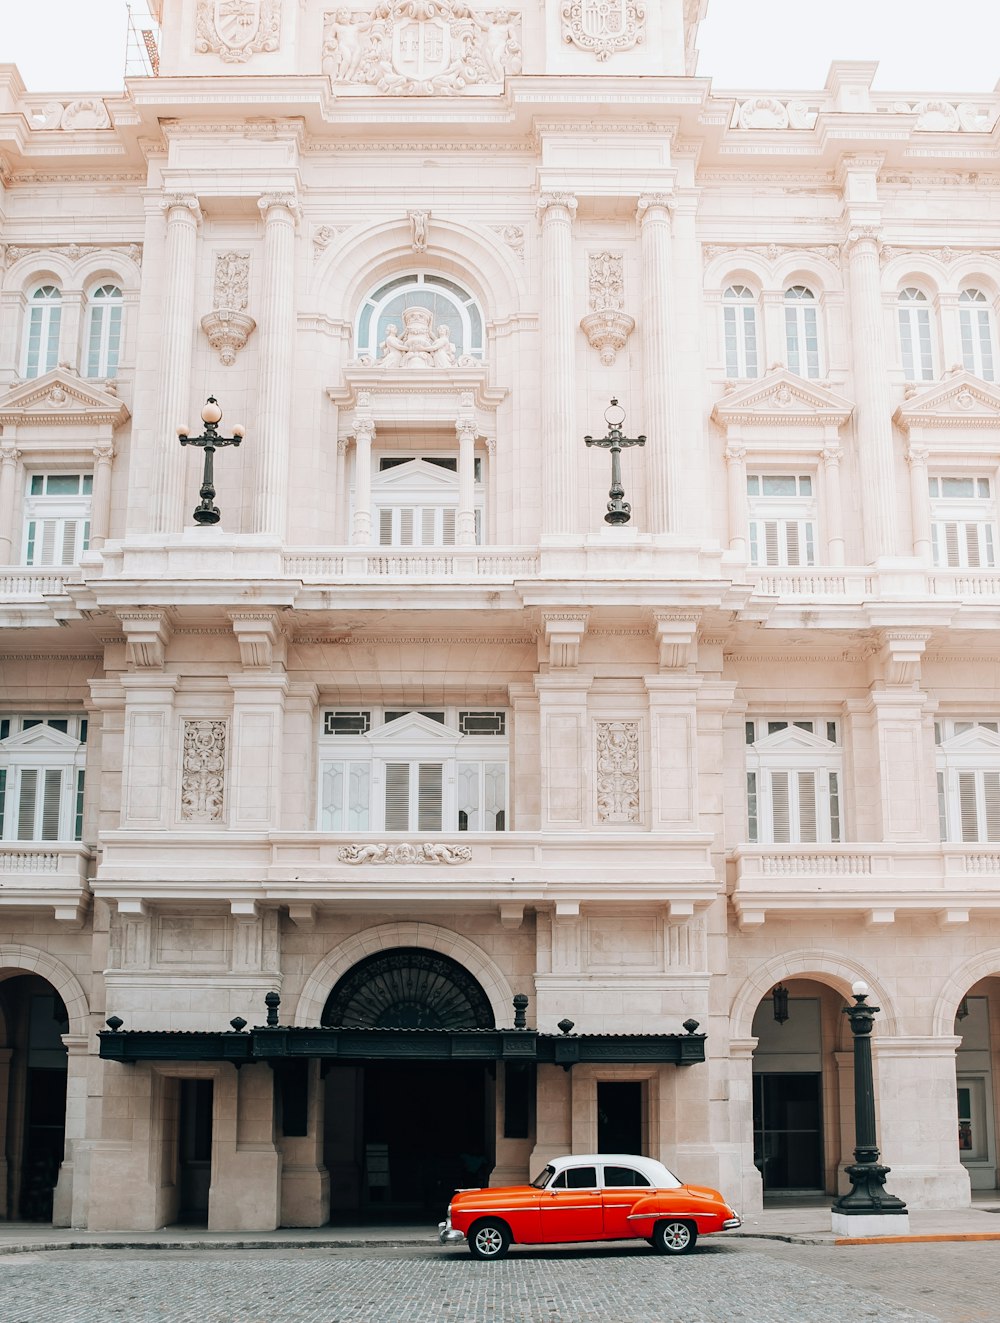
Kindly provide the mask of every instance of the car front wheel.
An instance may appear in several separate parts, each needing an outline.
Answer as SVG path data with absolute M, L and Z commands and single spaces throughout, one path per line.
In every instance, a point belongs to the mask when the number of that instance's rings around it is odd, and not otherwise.
M 676 1255 L 688 1253 L 694 1249 L 697 1239 L 697 1230 L 693 1223 L 681 1220 L 672 1219 L 659 1222 L 655 1228 L 651 1243 L 655 1251 L 662 1254 Z
M 505 1223 L 497 1219 L 479 1221 L 471 1228 L 468 1238 L 469 1249 L 473 1257 L 482 1260 L 495 1260 L 503 1258 L 507 1255 L 511 1240 L 510 1232 Z

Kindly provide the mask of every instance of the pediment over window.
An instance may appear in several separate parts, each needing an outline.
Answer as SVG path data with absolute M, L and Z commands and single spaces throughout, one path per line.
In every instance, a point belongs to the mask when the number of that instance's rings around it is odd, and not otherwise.
M 965 754 L 984 755 L 994 758 L 1000 756 L 1000 735 L 980 726 L 976 726 L 941 742 L 938 747 L 940 751 L 949 754 Z
M 410 712 L 382 726 L 368 735 L 365 739 L 374 744 L 389 742 L 408 742 L 436 743 L 452 745 L 463 738 L 459 731 L 427 717 L 418 712 Z
M 963 428 L 1000 427 L 1000 387 L 963 370 L 910 396 L 894 413 L 894 420 L 903 431 L 926 427 Z
M 10 736 L 0 744 L 0 749 L 7 752 L 58 753 L 74 752 L 80 748 L 80 740 L 45 724 L 32 727 Z
M 373 491 L 383 494 L 400 488 L 408 497 L 419 492 L 456 494 L 458 484 L 457 472 L 416 458 L 378 473 L 372 480 Z
M 821 753 L 827 756 L 833 746 L 828 740 L 796 726 L 789 726 L 756 741 L 753 747 L 755 752 L 772 754 L 777 753 Z
M 130 416 L 125 403 L 110 391 L 59 366 L 41 376 L 19 384 L 0 396 L 0 425 L 21 427 L 28 426 L 109 426 L 113 429 L 120 427 Z
M 744 385 L 723 397 L 712 410 L 712 419 L 724 427 L 739 423 L 750 425 L 840 427 L 849 419 L 853 410 L 851 402 L 831 391 L 801 377 L 784 367 L 773 371 L 763 378 Z

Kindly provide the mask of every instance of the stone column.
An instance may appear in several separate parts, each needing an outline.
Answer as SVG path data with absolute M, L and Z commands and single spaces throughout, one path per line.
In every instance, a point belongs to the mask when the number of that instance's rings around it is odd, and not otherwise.
M 354 510 L 351 540 L 353 544 L 369 546 L 372 542 L 371 487 L 372 446 L 375 435 L 375 422 L 370 415 L 356 412 L 354 422 L 355 456 Z
M 928 447 L 911 444 L 907 448 L 906 457 L 910 470 L 910 496 L 914 554 L 928 564 L 932 563 L 932 542 L 927 461 L 929 457 Z
M 462 412 L 456 420 L 456 429 L 459 446 L 458 468 L 459 494 L 456 524 L 456 542 L 460 545 L 474 545 L 476 540 L 475 531 L 475 509 L 474 452 L 476 433 L 475 418 L 471 412 Z M 463 397 L 463 408 L 467 398 Z M 471 408 L 471 398 L 467 402 Z
M 637 210 L 640 227 L 642 273 L 643 415 L 641 430 L 648 436 L 645 458 L 650 529 L 654 533 L 673 532 L 678 526 L 677 432 L 671 385 L 671 367 L 674 343 L 671 290 L 671 200 L 664 194 L 648 194 L 639 197 Z
M 53 1205 L 53 1226 L 82 1227 L 86 1225 L 89 1177 L 87 1158 L 87 1106 L 90 1071 L 90 1040 L 88 1035 L 67 1035 L 62 1040 L 67 1049 L 67 1091 L 65 1117 L 64 1157 L 59 1170 Z
M 115 454 L 112 443 L 101 443 L 93 449 L 94 465 L 91 518 L 90 548 L 96 550 L 103 546 L 108 536 L 110 528 L 112 463 Z
M 152 530 L 156 532 L 174 532 L 179 528 L 182 484 L 186 466 L 177 438 L 177 427 L 189 425 L 192 359 L 196 321 L 194 280 L 198 224 L 202 216 L 195 196 L 172 195 L 164 199 L 163 205 L 167 212 L 164 263 L 162 315 L 157 346 L 160 366 L 157 393 L 159 403 L 152 446 L 153 473 L 151 486 Z
M 887 356 L 880 279 L 878 226 L 862 226 L 851 230 L 846 243 L 851 304 L 853 361 L 865 552 L 868 562 L 898 554 L 896 491 L 890 388 L 887 376 Z
M 732 1137 L 742 1156 L 740 1167 L 741 1189 L 732 1196 L 741 1200 L 735 1205 L 744 1215 L 760 1212 L 763 1207 L 763 1194 L 761 1173 L 754 1162 L 753 1123 L 753 1056 L 758 1040 L 754 1038 L 729 1040 L 729 1107 L 732 1129 Z
M 746 460 L 746 446 L 729 444 L 726 449 L 729 532 L 729 545 L 731 550 L 744 557 L 748 556 L 748 518 Z
M 298 205 L 293 195 L 271 194 L 259 198 L 258 206 L 264 218 L 263 271 L 261 286 L 260 341 L 260 373 L 256 435 L 256 478 L 254 490 L 253 530 L 283 537 L 286 530 L 294 339 L 294 244 Z
M 18 467 L 22 452 L 11 442 L 3 442 L 0 446 L 0 564 L 9 564 L 19 557 L 19 540 L 18 531 L 14 527 L 14 515 L 16 492 L 19 474 L 23 471 Z
M 575 321 L 573 314 L 572 263 L 572 224 L 578 200 L 571 194 L 553 194 L 541 196 L 537 205 L 541 216 L 542 314 L 541 372 L 542 534 L 569 537 L 578 531 L 577 447 L 583 444 L 575 429 L 576 376 L 575 371 Z
M 844 453 L 839 445 L 827 445 L 821 452 L 824 468 L 824 493 L 828 559 L 830 564 L 838 566 L 845 564 L 845 552 L 842 507 L 842 491 L 840 465 Z

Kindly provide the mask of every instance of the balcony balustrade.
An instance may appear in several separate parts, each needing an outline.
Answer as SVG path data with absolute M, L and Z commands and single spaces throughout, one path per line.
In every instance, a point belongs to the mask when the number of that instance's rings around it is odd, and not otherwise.
M 56 918 L 72 926 L 79 926 L 88 905 L 90 894 L 88 881 L 93 855 L 87 847 L 77 844 L 19 842 L 0 844 L 0 908 L 41 909 L 54 911 Z

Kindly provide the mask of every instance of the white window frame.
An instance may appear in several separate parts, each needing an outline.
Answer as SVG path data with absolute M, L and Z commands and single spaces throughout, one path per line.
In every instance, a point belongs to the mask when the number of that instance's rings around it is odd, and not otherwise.
M 88 316 L 84 374 L 89 378 L 111 378 L 116 375 L 119 361 L 123 326 L 123 292 L 116 284 L 104 282 L 92 290 L 88 299 Z
M 766 845 L 836 844 L 845 840 L 843 785 L 843 749 L 825 737 L 830 718 L 771 717 L 754 720 L 757 736 L 746 750 L 747 804 L 747 837 L 752 843 Z M 789 722 L 783 729 L 764 735 L 769 722 Z M 803 811 L 809 802 L 802 793 L 812 781 L 811 811 Z M 812 720 L 814 731 L 808 731 L 794 724 L 798 720 Z M 779 815 L 787 810 L 787 824 Z
M 443 834 L 506 830 L 509 819 L 509 739 L 507 735 L 463 735 L 458 725 L 458 709 L 443 708 L 444 724 L 413 710 L 385 723 L 382 709 L 372 708 L 370 730 L 364 735 L 321 735 L 319 753 L 318 830 L 366 834 L 396 831 L 401 833 L 436 832 Z M 408 768 L 406 826 L 398 820 L 392 827 L 386 801 L 390 785 L 397 775 L 388 769 L 400 766 Z M 426 767 L 440 767 L 440 816 L 429 819 L 421 810 L 421 777 L 426 790 L 435 777 L 420 771 Z M 463 792 L 475 779 L 478 798 L 475 806 L 466 799 Z M 330 803 L 329 793 L 339 786 L 339 804 Z M 503 814 L 493 824 L 483 825 L 486 815 Z M 463 827 L 460 814 L 471 811 L 472 816 Z M 362 788 L 368 793 L 367 812 L 362 805 Z M 424 810 L 433 801 L 423 799 Z M 502 783 L 499 795 L 496 791 L 498 779 Z
M 786 350 L 789 370 L 804 378 L 819 379 L 821 375 L 820 362 L 819 307 L 814 291 L 806 285 L 795 285 L 786 289 L 784 295 L 784 309 Z
M 71 735 L 47 726 L 45 717 L 10 717 L 11 733 L 0 742 L 0 840 L 6 843 L 25 842 L 70 844 L 79 842 L 82 835 L 82 801 L 87 745 L 78 737 L 82 732 L 80 718 L 67 717 Z M 56 787 L 55 804 L 50 797 L 50 787 Z M 25 722 L 38 722 L 25 729 Z M 25 832 L 26 819 L 31 831 Z
M 62 292 L 58 285 L 50 283 L 36 285 L 28 297 L 23 353 L 23 366 L 22 375 L 27 379 L 32 379 L 43 375 L 57 366 L 59 360 L 62 302 Z
M 722 298 L 723 318 L 723 345 L 726 376 L 731 379 L 754 379 L 758 377 L 761 352 L 760 339 L 760 323 L 755 292 L 748 286 L 738 283 L 727 286 Z
M 28 472 L 24 502 L 22 564 L 34 567 L 64 567 L 78 564 L 81 554 L 89 548 L 92 505 L 92 474 L 78 471 L 68 474 L 46 470 Z M 50 495 L 46 489 L 52 480 L 78 478 L 77 495 L 61 493 Z M 44 489 L 39 493 L 34 493 L 32 488 L 41 485 Z
M 371 509 L 372 532 L 374 544 L 387 548 L 439 548 L 455 546 L 460 483 L 457 470 L 458 456 L 456 451 L 436 451 L 428 449 L 420 453 L 375 451 L 372 456 Z M 483 467 L 480 457 L 476 455 L 475 462 L 480 476 L 474 485 L 474 507 L 476 543 L 483 543 L 486 515 L 485 485 L 482 479 Z M 457 466 L 455 472 L 428 461 L 437 458 L 453 460 Z M 387 470 L 380 470 L 380 460 L 392 458 L 406 461 Z
M 474 295 L 440 272 L 419 270 L 381 282 L 364 300 L 359 310 L 355 326 L 355 341 L 358 355 L 366 354 L 376 359 L 383 336 L 379 329 L 381 320 L 390 304 L 403 297 L 405 306 L 428 306 L 433 295 L 444 299 L 457 314 L 462 335 L 454 340 L 457 357 L 469 356 L 481 360 L 485 353 L 485 321 L 482 310 Z M 401 325 L 401 311 L 396 317 L 397 325 Z
M 907 286 L 897 295 L 897 312 L 901 361 L 904 378 L 911 381 L 931 381 L 935 379 L 934 322 L 931 303 L 924 291 L 915 286 Z
M 935 724 L 937 784 L 939 815 L 942 840 L 962 844 L 1000 843 L 1000 720 L 981 718 L 941 718 Z
M 802 567 L 815 565 L 818 534 L 818 512 L 815 473 L 778 472 L 755 468 L 747 473 L 747 500 L 750 565 L 757 567 Z M 797 489 L 794 495 L 764 494 L 766 482 L 773 479 L 793 480 Z
M 994 482 L 992 476 L 982 473 L 935 472 L 928 475 L 933 564 L 942 568 L 992 568 L 996 566 L 997 516 Z M 944 494 L 944 483 L 953 481 L 970 482 L 974 492 L 969 495 Z M 984 485 L 988 494 L 983 493 Z
M 985 293 L 979 288 L 964 288 L 959 295 L 959 321 L 964 368 L 982 379 L 991 382 L 996 380 L 996 364 L 994 322 L 993 308 Z

